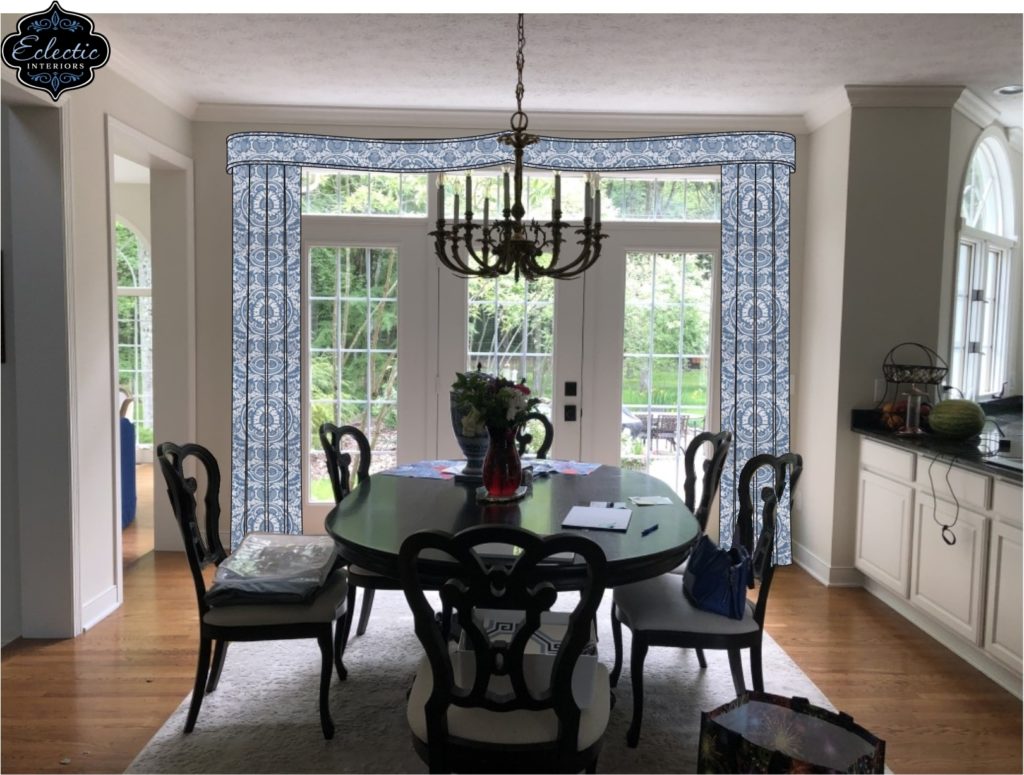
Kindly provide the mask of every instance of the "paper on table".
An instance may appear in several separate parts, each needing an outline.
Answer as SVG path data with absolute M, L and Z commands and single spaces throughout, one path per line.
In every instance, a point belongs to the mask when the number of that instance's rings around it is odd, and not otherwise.
M 660 505 L 671 505 L 672 503 L 670 498 L 663 496 L 631 496 L 629 500 L 635 505 L 639 506 Z
M 631 509 L 584 506 L 573 506 L 562 522 L 562 527 L 571 527 L 620 531 L 627 531 L 632 512 Z

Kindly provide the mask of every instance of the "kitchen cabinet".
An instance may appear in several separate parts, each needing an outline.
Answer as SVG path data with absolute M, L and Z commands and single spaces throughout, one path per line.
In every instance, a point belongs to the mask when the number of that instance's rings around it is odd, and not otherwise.
M 972 511 L 924 495 L 919 499 L 915 517 L 912 559 L 911 603 L 920 608 L 950 629 L 975 644 L 980 644 L 985 580 L 985 564 L 989 519 Z M 952 546 L 944 539 L 940 524 L 953 525 L 947 533 L 956 537 Z
M 860 445 L 855 566 L 863 575 L 865 588 L 963 658 L 1019 697 L 1022 692 L 1022 627 L 1024 623 L 1022 548 L 1022 489 L 1019 483 L 981 466 L 965 466 L 941 457 L 863 436 Z M 951 546 L 942 537 L 942 524 L 952 524 L 956 542 Z
M 857 545 L 855 564 L 857 568 L 904 597 L 908 596 L 910 575 L 910 545 L 913 521 L 914 486 L 887 478 L 869 470 L 862 470 L 859 485 Z

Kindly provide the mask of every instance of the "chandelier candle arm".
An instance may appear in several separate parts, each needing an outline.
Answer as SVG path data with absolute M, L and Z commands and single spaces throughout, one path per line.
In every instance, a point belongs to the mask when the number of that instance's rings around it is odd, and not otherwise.
M 518 15 L 516 109 L 510 120 L 511 132 L 500 136 L 497 141 L 512 147 L 514 160 L 511 181 L 508 166 L 502 168 L 502 218 L 490 223 L 489 198 L 485 196 L 482 226 L 473 222 L 472 174 L 466 174 L 464 221 L 460 217 L 458 192 L 454 194 L 454 218 L 449 229 L 443 210 L 445 193 L 443 173 L 438 175 L 436 229 L 429 234 L 434 237 L 435 251 L 440 263 L 459 276 L 491 278 L 512 273 L 517 281 L 521 277 L 531 281 L 540 278 L 570 279 L 580 275 L 595 263 L 600 254 L 601 241 L 606 235 L 600 234 L 600 197 L 599 184 L 595 195 L 591 197 L 591 176 L 586 176 L 585 213 L 581 227 L 574 230 L 579 237 L 580 252 L 573 260 L 562 264 L 561 253 L 565 243 L 562 230 L 573 225 L 561 220 L 561 178 L 556 170 L 550 222 L 541 226 L 534 219 L 524 223 L 523 184 L 524 148 L 537 142 L 539 137 L 527 133 L 529 120 L 522 108 L 525 35 L 523 14 Z M 542 265 L 539 260 L 546 252 L 551 256 L 547 265 Z

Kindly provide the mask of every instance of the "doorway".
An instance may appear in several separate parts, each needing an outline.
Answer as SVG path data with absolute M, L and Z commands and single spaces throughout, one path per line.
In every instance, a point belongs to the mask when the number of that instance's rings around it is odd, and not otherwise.
M 112 197 L 115 241 L 114 246 L 117 304 L 117 337 L 116 360 L 118 371 L 116 404 L 120 427 L 122 561 L 126 568 L 153 549 L 153 345 L 150 169 L 115 153 Z
M 194 254 L 192 160 L 108 116 L 107 121 L 112 317 L 115 323 L 112 342 L 115 394 L 120 443 L 115 445 L 114 483 L 116 512 L 113 516 L 119 565 L 118 600 L 123 600 L 123 568 L 146 558 L 152 551 L 181 550 L 181 538 L 168 501 L 155 481 L 154 449 L 161 440 L 196 441 L 195 392 Z

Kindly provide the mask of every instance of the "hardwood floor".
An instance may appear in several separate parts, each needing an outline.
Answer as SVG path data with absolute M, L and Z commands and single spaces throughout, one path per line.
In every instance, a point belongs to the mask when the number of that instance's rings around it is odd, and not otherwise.
M 0 684 L 3 699 L 0 762 L 2 772 L 121 772 L 191 689 L 196 649 L 197 616 L 191 582 L 182 554 L 150 551 L 125 571 L 125 605 L 79 639 L 60 641 L 17 641 L 1 651 Z M 837 706 L 887 742 L 887 763 L 894 772 L 1022 772 L 1022 703 L 862 590 L 824 588 L 797 567 L 788 567 L 777 572 L 768 611 L 768 631 Z

